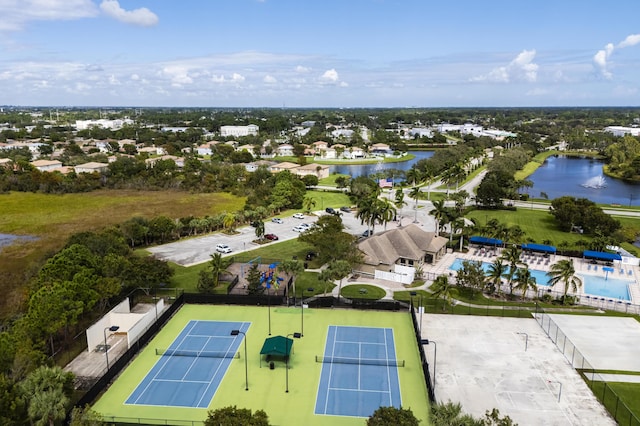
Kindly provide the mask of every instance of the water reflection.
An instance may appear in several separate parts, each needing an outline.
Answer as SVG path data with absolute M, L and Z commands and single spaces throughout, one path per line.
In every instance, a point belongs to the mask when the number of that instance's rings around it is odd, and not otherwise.
M 584 158 L 560 156 L 551 156 L 529 178 L 535 185 L 528 191 L 533 197 L 541 197 L 540 193 L 547 193 L 549 200 L 567 195 L 579 198 L 586 198 L 598 203 L 640 206 L 640 184 L 627 182 L 609 177 L 605 177 L 603 171 L 603 161 L 590 158 Z
M 411 151 L 408 153 L 415 155 L 414 159 L 407 161 L 392 163 L 360 164 L 348 164 L 330 165 L 330 174 L 336 173 L 350 175 L 354 178 L 361 176 L 366 176 L 381 172 L 385 170 L 395 169 L 404 171 L 408 170 L 416 163 L 420 160 L 433 157 L 434 151 Z

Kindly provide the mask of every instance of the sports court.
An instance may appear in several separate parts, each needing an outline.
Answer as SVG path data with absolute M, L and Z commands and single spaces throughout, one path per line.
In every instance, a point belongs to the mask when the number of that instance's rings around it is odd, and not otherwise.
M 362 426 L 365 417 L 370 416 L 383 402 L 410 409 L 423 424 L 429 424 L 429 402 L 411 318 L 407 310 L 395 312 L 289 307 L 184 304 L 171 318 L 158 333 L 136 356 L 92 407 L 105 421 L 120 424 L 164 424 L 192 426 L 207 419 L 207 411 L 230 406 L 266 411 L 271 424 L 317 426 Z M 260 353 L 266 340 L 279 336 L 290 338 L 294 346 L 289 358 L 272 356 L 268 363 Z M 393 361 L 405 367 L 374 365 Z M 246 335 L 230 336 L 232 329 L 245 331 Z M 325 411 L 316 411 L 320 399 L 324 399 Z M 292 337 L 300 332 L 301 338 Z
M 232 329 L 247 332 L 250 323 L 193 320 L 189 322 L 167 349 L 156 349 L 156 354 L 161 355 L 158 361 L 128 398 L 126 404 L 204 408 L 209 405 L 233 359 L 236 355 L 241 342 L 242 334 L 231 336 Z
M 475 416 L 483 416 L 486 410 L 497 408 L 502 415 L 509 415 L 516 424 L 527 425 L 582 426 L 586 425 L 603 426 L 616 424 L 588 387 L 579 374 L 533 318 L 511 318 L 428 314 L 423 317 L 422 336 L 430 340 L 430 344 L 423 347 L 432 369 L 436 368 L 435 379 L 435 390 L 436 400 L 444 402 L 449 400 L 460 402 L 464 410 Z
M 394 358 L 396 353 L 393 330 L 388 328 L 329 326 L 324 354 L 321 360 L 323 364 L 314 414 L 367 417 L 380 406 L 388 406 L 401 407 L 401 398 L 398 373 L 398 365 L 404 365 Z

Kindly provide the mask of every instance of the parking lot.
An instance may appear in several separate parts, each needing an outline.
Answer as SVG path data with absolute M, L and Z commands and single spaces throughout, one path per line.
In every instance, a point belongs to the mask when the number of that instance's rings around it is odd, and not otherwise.
M 148 249 L 156 258 L 178 264 L 186 267 L 210 261 L 210 255 L 216 252 L 216 244 L 227 244 L 231 249 L 231 253 L 222 256 L 228 256 L 242 252 L 252 250 L 259 246 L 252 241 L 256 239 L 254 227 L 246 226 L 237 229 L 238 234 L 228 235 L 220 232 L 203 236 L 186 239 L 167 244 L 156 246 Z M 310 215 L 305 215 L 303 220 L 290 217 L 282 217 L 282 223 L 275 223 L 268 219 L 265 223 L 265 234 L 276 234 L 281 241 L 297 238 L 300 233 L 293 230 L 295 226 L 305 223 L 311 224 L 316 222 L 319 216 L 327 214 L 323 211 L 317 211 Z M 340 212 L 346 232 L 356 235 L 360 235 L 366 230 L 366 226 L 361 224 L 359 219 L 355 218 L 354 212 Z M 379 232 L 384 229 L 378 225 L 375 232 Z

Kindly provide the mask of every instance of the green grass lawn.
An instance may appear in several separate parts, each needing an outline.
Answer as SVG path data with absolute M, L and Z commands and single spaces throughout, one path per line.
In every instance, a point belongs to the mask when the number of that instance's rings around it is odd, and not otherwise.
M 606 382 L 596 382 L 588 382 L 595 396 L 602 402 L 609 412 L 618 422 L 622 426 L 640 424 L 640 383 L 630 383 Z M 617 403 L 618 397 L 627 406 L 631 413 L 623 408 L 622 405 Z M 631 420 L 631 414 L 635 415 L 635 420 Z
M 386 291 L 378 287 L 371 285 L 359 283 L 348 283 L 348 285 L 344 284 L 341 291 L 341 295 L 346 298 L 359 299 L 365 299 L 378 300 L 382 298 L 386 295 Z
M 306 196 L 311 198 L 315 200 L 316 204 L 313 210 L 323 210 L 329 207 L 336 209 L 338 209 L 343 206 L 352 206 L 352 203 L 348 195 L 340 192 L 314 191 L 307 191 Z
M 325 178 L 319 180 L 319 185 L 326 186 L 330 186 L 337 187 L 336 180 L 338 177 L 342 177 L 351 178 L 351 176 L 349 175 L 334 173 Z
M 167 348 L 191 319 L 251 323 L 245 337 L 248 355 L 245 361 L 243 348 L 240 349 L 240 359 L 233 359 L 227 371 L 223 375 L 218 389 L 207 409 L 216 409 L 233 405 L 239 408 L 260 409 L 267 413 L 270 423 L 276 425 L 306 425 L 359 426 L 365 424 L 365 419 L 357 417 L 315 415 L 314 411 L 323 363 L 316 363 L 315 356 L 324 354 L 328 325 L 389 328 L 393 330 L 396 351 L 395 358 L 404 360 L 406 365 L 398 369 L 403 408 L 410 408 L 424 426 L 429 425 L 429 402 L 411 318 L 406 312 L 368 312 L 338 309 L 305 309 L 302 319 L 300 307 L 271 307 L 267 316 L 267 307 L 212 305 L 185 305 L 179 309 L 173 317 L 119 376 L 92 407 L 108 422 L 126 418 L 128 422 L 150 423 L 152 419 L 165 419 L 170 424 L 187 424 L 204 421 L 208 410 L 165 406 L 152 406 L 124 404 L 128 397 L 160 358 L 155 353 L 155 348 Z M 288 374 L 289 393 L 285 393 L 286 377 L 284 364 L 276 360 L 272 371 L 259 354 L 269 329 L 274 336 L 303 331 L 304 338 L 295 339 Z M 249 370 L 247 376 L 249 390 L 245 391 L 245 367 Z

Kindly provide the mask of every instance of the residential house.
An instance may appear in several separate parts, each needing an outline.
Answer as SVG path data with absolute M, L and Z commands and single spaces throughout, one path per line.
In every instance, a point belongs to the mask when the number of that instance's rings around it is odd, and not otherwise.
M 236 149 L 236 151 L 240 152 L 244 150 L 251 154 L 253 156 L 255 156 L 255 152 L 254 151 L 255 147 L 253 145 L 249 144 L 245 144 L 245 145 L 238 146 Z
M 58 169 L 62 167 L 62 162 L 57 160 L 37 160 L 30 163 L 35 168 L 40 171 L 52 171 L 56 169 Z
M 280 162 L 282 163 L 278 163 L 271 166 L 270 169 L 272 173 L 276 173 L 287 170 L 294 174 L 296 174 L 294 170 L 301 166 L 298 166 L 300 165 L 294 163 L 288 162 Z
M 170 160 L 174 161 L 174 162 L 178 168 L 180 168 L 184 167 L 184 157 L 179 157 L 171 155 L 162 155 L 164 156 L 149 158 L 145 160 L 145 164 L 150 167 L 153 167 L 158 161 L 163 160 Z
M 223 137 L 239 137 L 253 135 L 257 135 L 259 130 L 258 126 L 253 124 L 246 126 L 220 126 L 220 135 Z
M 108 169 L 108 164 L 104 163 L 94 162 L 88 162 L 74 167 L 74 171 L 77 173 L 105 173 Z
M 292 172 L 301 177 L 308 175 L 313 175 L 318 177 L 318 179 L 321 179 L 329 177 L 329 171 L 330 167 L 327 165 L 323 165 L 311 163 L 312 164 L 307 164 L 303 166 L 300 166 L 292 171 Z
M 289 144 L 283 144 L 278 146 L 276 150 L 278 156 L 292 156 L 294 155 L 293 150 L 293 146 Z
M 393 153 L 389 145 L 382 143 L 378 143 L 371 145 L 370 150 L 370 151 L 373 155 L 384 156 L 390 155 Z

